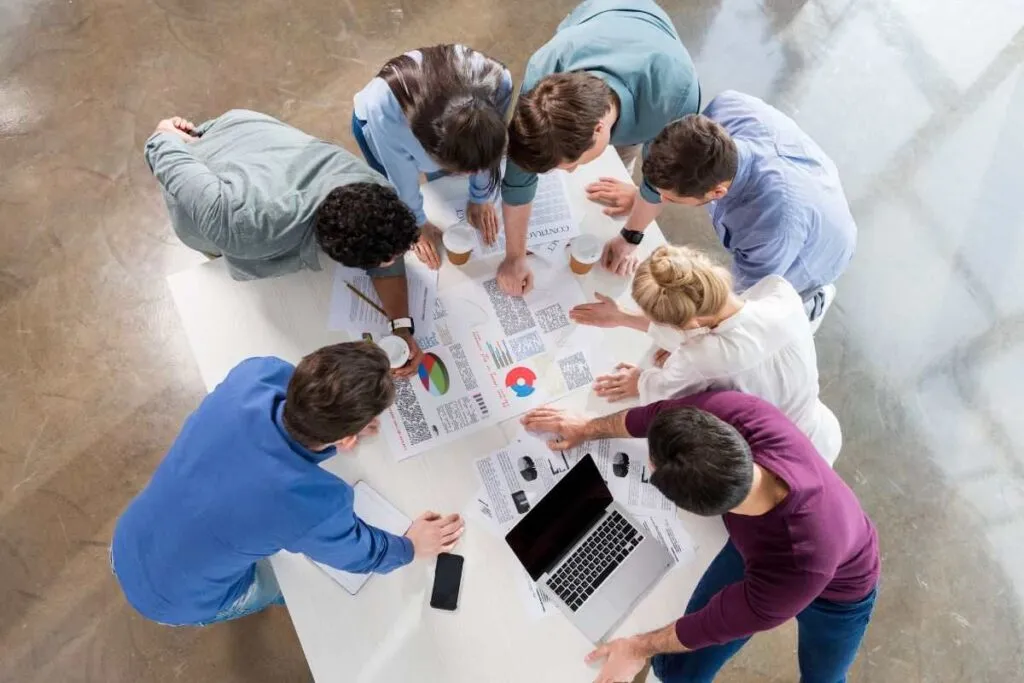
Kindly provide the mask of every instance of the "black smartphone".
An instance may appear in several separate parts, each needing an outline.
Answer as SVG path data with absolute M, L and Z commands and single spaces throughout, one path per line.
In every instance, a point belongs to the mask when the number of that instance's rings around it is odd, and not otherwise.
M 441 553 L 437 557 L 435 574 L 430 606 L 434 608 L 450 611 L 454 611 L 457 607 L 461 581 L 464 558 L 459 555 L 448 553 Z

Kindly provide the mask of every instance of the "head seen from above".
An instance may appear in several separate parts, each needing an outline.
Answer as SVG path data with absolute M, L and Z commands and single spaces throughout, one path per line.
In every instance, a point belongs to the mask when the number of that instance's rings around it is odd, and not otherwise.
M 521 93 L 509 129 L 509 158 L 524 170 L 535 173 L 544 173 L 556 168 L 570 171 L 595 159 L 602 154 L 609 143 L 612 129 L 618 116 L 618 100 L 612 89 L 601 79 L 584 72 L 550 74 L 528 92 Z
M 412 56 L 402 55 L 388 61 L 378 74 L 387 84 L 402 108 L 414 136 L 431 158 L 445 171 L 458 174 L 489 172 L 492 191 L 500 180 L 500 164 L 506 147 L 507 133 L 504 117 L 497 100 L 504 73 L 503 65 L 463 46 L 455 45 L 438 45 L 420 49 L 422 59 L 419 63 Z
M 318 207 L 315 220 L 315 233 L 317 242 L 329 258 L 350 267 L 368 269 L 389 264 L 409 250 L 418 238 L 419 232 L 414 215 L 391 187 L 372 183 L 354 183 L 334 188 Z
M 638 266 L 632 285 L 632 295 L 634 300 L 649 319 L 656 323 L 683 329 L 690 329 L 711 325 L 729 301 L 732 291 L 732 278 L 728 270 L 713 263 L 707 255 L 696 249 L 684 246 L 665 245 L 658 248 Z
M 749 445 L 734 427 L 707 412 L 688 406 L 662 410 L 651 423 L 648 433 L 649 452 L 652 469 L 651 483 L 679 508 L 700 516 L 718 516 L 737 508 L 751 493 L 754 483 L 754 464 Z
M 663 199 L 671 203 L 693 206 L 699 206 L 721 198 L 727 193 L 738 169 L 738 151 L 735 143 L 723 127 L 706 116 L 694 114 L 672 122 L 657 135 L 651 144 L 642 166 L 644 178 L 661 193 Z
M 393 403 L 395 393 L 389 359 L 381 348 L 368 341 L 341 343 L 321 348 L 306 356 L 299 362 L 289 382 L 286 395 L 283 417 L 285 426 L 292 437 L 311 450 L 319 450 L 332 445 L 345 449 L 353 448 L 357 441 L 357 434 Z

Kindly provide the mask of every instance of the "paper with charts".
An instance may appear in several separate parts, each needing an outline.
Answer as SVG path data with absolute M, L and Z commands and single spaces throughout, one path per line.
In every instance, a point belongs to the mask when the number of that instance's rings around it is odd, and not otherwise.
M 568 319 L 568 311 L 587 297 L 567 268 L 548 268 L 535 263 L 535 289 L 525 297 L 510 297 L 501 292 L 494 276 L 480 278 L 440 292 L 432 335 L 417 335 L 425 355 L 414 376 L 396 381 L 396 400 L 382 418 L 384 438 L 398 459 L 408 458 L 561 397 L 574 390 L 589 387 L 597 373 L 608 370 L 612 362 L 599 349 L 600 329 L 575 325 Z

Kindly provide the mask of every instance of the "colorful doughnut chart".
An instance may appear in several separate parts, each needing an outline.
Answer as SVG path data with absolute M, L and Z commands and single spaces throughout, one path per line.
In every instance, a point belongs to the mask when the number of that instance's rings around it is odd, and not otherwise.
M 506 387 L 510 389 L 519 398 L 523 398 L 532 394 L 535 390 L 533 385 L 537 378 L 535 373 L 531 369 L 524 367 L 518 366 L 511 369 L 507 374 L 505 380 Z

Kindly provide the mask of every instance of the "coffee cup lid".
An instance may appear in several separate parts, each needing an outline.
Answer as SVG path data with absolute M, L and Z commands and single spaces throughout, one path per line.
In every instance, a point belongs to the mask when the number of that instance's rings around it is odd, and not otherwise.
M 600 257 L 602 244 L 600 240 L 597 236 L 590 234 L 584 234 L 573 239 L 570 246 L 572 256 L 579 261 L 586 263 L 597 261 Z
M 377 344 L 384 350 L 388 357 L 392 367 L 400 367 L 406 363 L 409 357 L 409 347 L 406 341 L 395 335 L 390 335 L 382 337 Z
M 465 253 L 472 250 L 475 245 L 474 233 L 474 229 L 466 223 L 458 223 L 446 229 L 443 233 L 442 240 L 446 249 L 458 253 Z

